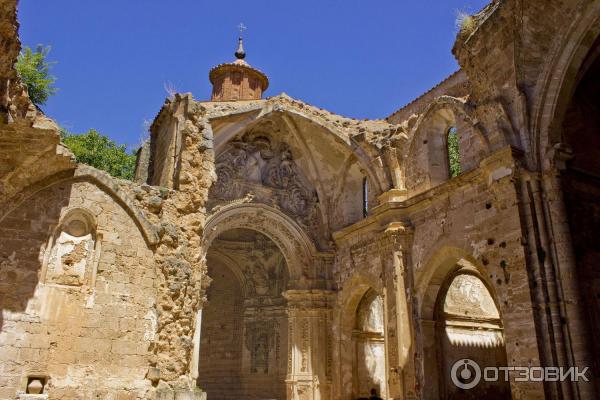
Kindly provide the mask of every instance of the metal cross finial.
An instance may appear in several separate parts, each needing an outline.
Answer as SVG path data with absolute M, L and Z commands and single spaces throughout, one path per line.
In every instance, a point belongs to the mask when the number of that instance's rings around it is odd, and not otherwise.
M 238 41 L 238 48 L 235 54 L 236 58 L 239 60 L 243 60 L 245 57 L 245 52 L 243 48 L 243 41 L 242 37 L 243 35 L 243 31 L 247 29 L 245 25 L 241 22 L 238 26 L 238 28 L 240 33 Z
M 243 30 L 244 31 L 248 28 L 242 23 L 241 22 L 238 26 L 238 29 L 240 33 L 240 38 L 243 34 Z

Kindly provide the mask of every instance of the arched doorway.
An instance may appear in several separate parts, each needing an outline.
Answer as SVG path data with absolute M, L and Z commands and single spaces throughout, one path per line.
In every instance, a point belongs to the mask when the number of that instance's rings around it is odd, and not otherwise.
M 354 354 L 353 361 L 353 398 L 369 398 L 372 389 L 384 398 L 387 391 L 386 384 L 386 370 L 384 328 L 384 310 L 382 297 L 371 288 L 363 296 L 358 305 L 355 315 L 355 325 L 352 337 Z
M 482 380 L 479 384 L 469 390 L 460 387 L 453 379 L 453 375 L 462 383 L 470 383 L 470 380 L 463 382 L 463 377 L 458 373 L 461 369 L 453 368 L 458 361 L 465 359 L 474 361 L 482 370 L 486 367 L 507 366 L 507 361 L 502 324 L 499 312 L 491 293 L 482 280 L 474 272 L 460 269 L 447 278 L 438 296 L 435 313 L 435 326 L 437 362 L 440 399 L 511 399 L 510 384 L 504 380 L 501 373 L 498 382 L 486 382 Z
M 287 351 L 287 324 L 286 301 L 281 294 L 286 290 L 289 278 L 286 261 L 278 246 L 263 234 L 250 229 L 234 228 L 221 233 L 212 241 L 207 253 L 208 273 L 212 281 L 207 293 L 208 303 L 203 307 L 198 384 L 212 400 L 245 399 L 284 399 L 286 395 Z
M 560 138 L 561 148 L 567 149 L 568 158 L 560 175 L 562 189 L 571 236 L 577 275 L 577 287 L 581 301 L 581 310 L 587 322 L 589 332 L 596 332 L 600 330 L 600 269 L 597 264 L 600 252 L 600 168 L 600 38 L 598 38 L 581 65 L 577 75 L 575 88 L 570 98 L 561 100 L 568 103 L 560 128 Z M 594 371 L 600 370 L 600 344 L 592 340 L 589 351 L 589 359 Z

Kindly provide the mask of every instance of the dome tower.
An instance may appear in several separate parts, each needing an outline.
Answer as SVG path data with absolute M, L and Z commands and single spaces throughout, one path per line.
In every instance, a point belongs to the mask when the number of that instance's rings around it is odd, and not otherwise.
M 238 47 L 235 53 L 236 60 L 233 62 L 220 64 L 211 69 L 209 73 L 209 79 L 213 86 L 212 92 L 211 101 L 223 101 L 256 100 L 261 99 L 263 93 L 268 87 L 269 82 L 267 76 L 261 71 L 250 66 L 244 59 L 246 55 L 243 46 L 243 39 L 240 35 L 238 42 Z

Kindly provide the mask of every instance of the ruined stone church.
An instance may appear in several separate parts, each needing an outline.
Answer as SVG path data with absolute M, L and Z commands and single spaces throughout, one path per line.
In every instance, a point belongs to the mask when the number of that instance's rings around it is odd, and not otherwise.
M 452 51 L 462 68 L 429 91 L 382 120 L 360 120 L 339 116 L 283 94 L 266 97 L 269 81 L 265 73 L 247 63 L 241 39 L 234 61 L 215 66 L 208 74 L 213 88 L 210 100 L 197 100 L 190 94 L 177 94 L 166 100 L 153 122 L 149 141 L 139 150 L 135 181 L 119 180 L 78 162 L 61 142 L 57 125 L 33 106 L 13 66 L 20 48 L 15 0 L 1 0 L 0 9 L 0 399 L 315 400 L 400 399 L 598 399 L 599 393 L 600 344 L 593 339 L 600 330 L 600 0 L 495 0 L 461 27 Z M 587 367 L 585 379 L 519 379 L 517 367 Z M 475 387 L 466 387 L 474 367 L 459 360 L 511 371 L 495 380 L 486 375 Z M 451 168 L 450 143 L 458 153 L 458 168 Z

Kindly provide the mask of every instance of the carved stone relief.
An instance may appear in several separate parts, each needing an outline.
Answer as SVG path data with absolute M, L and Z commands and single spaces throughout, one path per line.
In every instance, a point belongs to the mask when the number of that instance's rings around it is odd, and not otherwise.
M 285 290 L 287 283 L 287 268 L 283 255 L 275 244 L 263 235 L 257 233 L 251 242 L 243 242 L 223 240 L 218 240 L 212 243 L 227 255 L 236 263 L 244 277 L 248 297 L 258 296 L 259 297 L 278 297 L 281 292 Z
M 250 368 L 252 373 L 269 373 L 269 363 L 270 353 L 275 344 L 274 326 L 272 321 L 259 320 L 248 322 L 246 326 L 245 344 L 250 353 Z
M 462 274 L 454 278 L 448 290 L 444 305 L 444 312 L 448 314 L 472 317 L 499 318 L 499 314 L 494 302 L 488 290 L 480 279 L 472 275 Z
M 95 261 L 96 241 L 94 228 L 90 218 L 80 210 L 74 210 L 66 215 L 59 227 L 57 232 L 50 244 L 46 261 L 45 282 L 63 285 L 80 286 L 90 283 Z
M 211 188 L 209 195 L 210 206 L 215 206 L 225 201 L 230 201 L 243 198 L 248 194 L 252 195 L 254 201 L 264 203 L 280 209 L 304 227 L 311 227 L 317 225 L 317 198 L 316 193 L 295 162 L 288 145 L 284 143 L 275 143 L 267 134 L 247 134 L 227 144 L 226 148 L 217 158 L 216 163 L 217 181 Z

